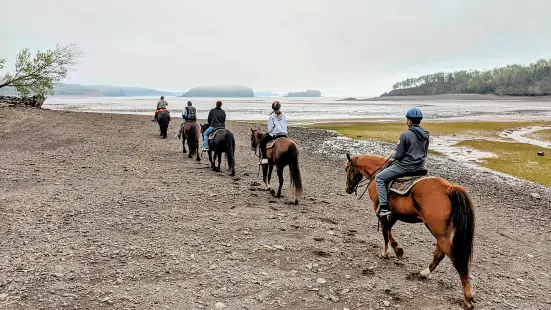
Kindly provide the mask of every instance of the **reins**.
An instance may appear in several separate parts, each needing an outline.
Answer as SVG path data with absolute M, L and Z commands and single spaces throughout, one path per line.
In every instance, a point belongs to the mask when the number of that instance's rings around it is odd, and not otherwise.
M 358 200 L 362 199 L 369 187 L 369 186 L 375 178 L 375 177 L 380 171 L 384 169 L 392 157 L 393 156 L 389 156 L 374 172 L 364 179 L 359 182 L 355 187 L 355 192 L 357 196 L 357 189 L 362 187 L 365 186 L 365 188 L 363 192 L 358 199 Z M 355 162 L 353 162 L 351 169 L 355 169 Z M 363 184 L 367 182 L 367 183 L 368 184 L 364 185 Z

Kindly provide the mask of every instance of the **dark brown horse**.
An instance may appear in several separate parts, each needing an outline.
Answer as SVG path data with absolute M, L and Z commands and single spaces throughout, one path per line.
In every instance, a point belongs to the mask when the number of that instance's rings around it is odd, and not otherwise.
M 274 164 L 275 165 L 279 181 L 279 187 L 277 193 L 272 189 L 269 191 L 277 198 L 281 197 L 281 192 L 284 181 L 283 176 L 284 167 L 289 165 L 290 179 L 291 186 L 295 188 L 295 204 L 298 204 L 298 200 L 301 196 L 303 191 L 300 171 L 299 166 L 299 151 L 297 145 L 292 139 L 286 138 L 281 138 L 274 142 L 274 146 L 267 150 L 267 158 L 270 164 L 268 165 L 263 165 L 263 180 L 266 186 L 270 189 L 270 182 Z M 251 129 L 251 146 L 253 150 L 258 151 L 260 141 L 263 135 L 262 131 L 253 129 Z
M 420 272 L 421 277 L 427 278 L 445 256 L 449 257 L 460 276 L 464 292 L 464 305 L 468 310 L 473 308 L 473 297 L 470 286 L 469 273 L 470 262 L 472 257 L 475 220 L 474 208 L 470 198 L 465 189 L 457 185 L 454 185 L 443 179 L 433 177 L 420 180 L 405 196 L 390 192 L 389 203 L 393 215 L 381 218 L 382 229 L 385 244 L 382 256 L 387 258 L 389 254 L 389 241 L 398 259 L 403 256 L 403 249 L 399 247 L 391 232 L 392 227 L 398 220 L 409 223 L 423 222 L 438 242 L 436 247 L 432 261 L 428 267 Z M 389 163 L 384 157 L 367 155 L 363 156 L 351 156 L 347 153 L 348 159 L 346 169 L 347 174 L 346 191 L 350 194 L 356 191 L 359 184 L 364 177 L 369 184 L 367 189 L 375 211 L 378 205 L 378 194 L 373 180 L 378 172 L 384 169 Z
M 188 158 L 191 158 L 196 153 L 196 161 L 200 161 L 200 154 L 199 148 L 200 134 L 201 130 L 199 124 L 196 122 L 187 122 L 183 125 L 181 134 L 182 138 L 183 153 L 186 153 L 185 143 L 187 139 L 189 149 L 189 153 Z

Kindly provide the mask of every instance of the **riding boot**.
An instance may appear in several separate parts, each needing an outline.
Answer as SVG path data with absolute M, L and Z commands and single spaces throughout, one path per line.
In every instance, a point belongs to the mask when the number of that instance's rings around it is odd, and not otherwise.
M 260 164 L 263 165 L 267 165 L 269 163 L 267 157 L 267 151 L 266 147 L 261 147 L 261 160 Z
M 376 213 L 378 217 L 384 217 L 393 213 L 391 212 L 388 204 L 381 204 L 377 210 Z

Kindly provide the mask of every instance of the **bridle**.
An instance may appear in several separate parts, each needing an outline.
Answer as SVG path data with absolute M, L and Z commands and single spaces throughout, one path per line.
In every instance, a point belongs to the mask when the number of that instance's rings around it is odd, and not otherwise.
M 355 194 L 357 195 L 357 189 L 365 186 L 365 189 L 358 199 L 359 201 L 363 197 L 372 182 L 377 174 L 385 168 L 392 157 L 393 156 L 389 156 L 374 172 L 370 174 L 365 178 L 363 178 L 363 174 L 360 173 L 362 177 L 359 182 L 355 180 L 356 160 L 349 160 L 349 169 L 347 175 L 347 187 L 350 187 L 350 183 L 352 182 L 352 187 Z

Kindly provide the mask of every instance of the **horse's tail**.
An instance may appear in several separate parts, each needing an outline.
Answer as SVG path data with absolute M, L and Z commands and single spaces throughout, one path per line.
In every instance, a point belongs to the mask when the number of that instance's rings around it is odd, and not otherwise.
M 448 188 L 448 196 L 451 202 L 451 218 L 455 231 L 452 242 L 452 246 L 451 250 L 453 258 L 453 263 L 460 275 L 467 275 L 469 271 L 469 265 L 472 258 L 473 250 L 473 243 L 475 228 L 475 217 L 473 204 L 464 187 L 453 185 Z
M 235 153 L 234 155 L 235 149 L 235 139 L 232 133 L 228 131 L 227 132 L 225 137 L 225 141 L 226 145 L 225 150 L 229 168 L 232 173 L 235 171 Z
M 190 150 L 190 154 L 194 154 L 194 152 L 198 151 L 197 147 L 198 149 L 197 132 L 196 127 L 193 123 L 191 127 L 190 125 L 189 137 L 188 135 L 186 138 L 188 142 L 188 146 Z M 182 129 L 184 132 L 185 125 Z M 182 132 L 182 133 L 183 136 L 183 132 Z
M 294 143 L 290 143 L 288 150 L 289 164 L 290 178 L 290 182 L 291 186 L 295 188 L 295 193 L 296 199 L 300 198 L 303 192 L 302 184 L 301 175 L 299 167 L 299 151 L 297 145 Z

